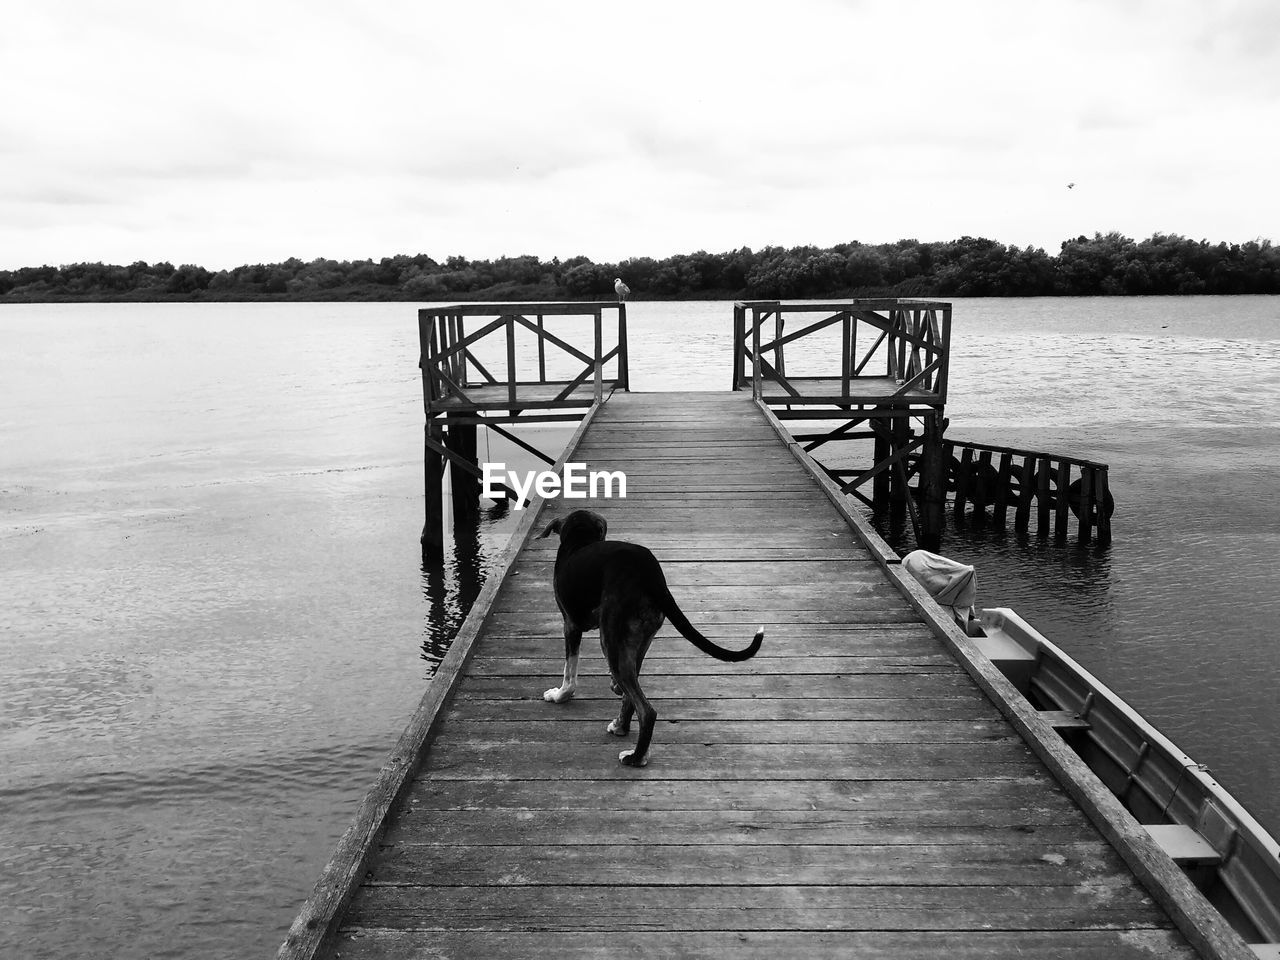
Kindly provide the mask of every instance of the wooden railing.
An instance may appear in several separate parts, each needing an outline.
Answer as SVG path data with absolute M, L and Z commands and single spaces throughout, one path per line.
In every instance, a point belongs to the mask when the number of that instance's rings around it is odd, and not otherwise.
M 953 493 L 955 516 L 962 519 L 967 504 L 984 517 L 990 506 L 994 523 L 1005 525 L 1009 509 L 1014 510 L 1014 530 L 1027 531 L 1034 511 L 1038 533 L 1065 538 L 1071 516 L 1077 521 L 1079 542 L 1087 543 L 1095 532 L 1100 543 L 1110 542 L 1114 501 L 1109 488 L 1108 465 L 1088 460 L 1040 452 L 954 440 L 944 441 L 944 456 L 948 465 L 948 491 Z
M 750 383 L 756 398 L 768 393 L 785 396 L 788 403 L 823 403 L 921 401 L 940 406 L 946 398 L 951 306 L 945 302 L 894 300 L 855 300 L 844 303 L 784 303 L 777 301 L 737 302 L 734 309 L 733 390 L 738 390 Z M 808 375 L 788 375 L 786 347 L 803 345 L 820 358 L 819 369 Z M 788 333 L 785 327 L 790 316 L 827 314 Z M 763 331 L 772 319 L 772 335 Z M 823 343 L 816 342 L 824 330 Z
M 617 302 L 588 302 L 584 303 L 531 303 L 467 304 L 425 308 L 419 310 L 420 357 L 425 405 L 429 417 L 437 412 L 492 411 L 487 421 L 579 419 L 581 414 L 557 414 L 550 412 L 560 408 L 584 407 L 601 401 L 607 390 L 629 387 L 625 304 Z M 531 351 L 517 351 L 517 332 L 536 339 L 536 366 Z M 563 320 L 578 319 L 577 329 L 571 332 L 567 323 L 558 335 L 548 328 L 548 317 Z M 605 349 L 605 315 L 612 310 L 616 313 L 611 348 Z M 559 378 L 549 373 L 549 360 L 556 367 L 569 363 L 569 373 Z M 592 336 L 591 344 L 569 342 L 574 334 Z M 467 332 L 467 320 L 480 317 L 481 326 Z M 610 362 L 616 363 L 612 374 L 605 370 Z
M 425 554 L 438 561 L 443 549 L 443 484 L 446 464 L 452 479 L 452 501 L 455 520 L 478 513 L 483 473 L 478 460 L 478 428 L 482 426 L 551 465 L 555 457 L 501 424 L 581 421 L 590 416 L 613 390 L 629 388 L 625 303 L 618 302 L 465 304 L 419 309 L 420 360 L 426 420 L 424 435 L 424 492 L 426 511 L 422 540 Z M 605 348 L 605 315 L 614 310 L 617 324 L 610 322 L 613 345 Z M 515 492 L 506 490 L 507 499 L 517 499 Z M 547 329 L 552 318 L 558 332 Z M 468 332 L 468 320 L 479 324 Z

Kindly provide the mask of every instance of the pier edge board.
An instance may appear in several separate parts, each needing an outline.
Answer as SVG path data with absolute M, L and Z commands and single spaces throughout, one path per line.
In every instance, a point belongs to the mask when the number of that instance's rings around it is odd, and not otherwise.
M 522 517 L 430 682 L 409 722 L 363 798 L 352 823 L 344 832 L 312 891 L 295 918 L 277 954 L 277 960 L 316 960 L 330 952 L 337 940 L 343 916 L 360 885 L 388 825 L 390 815 L 409 788 L 439 721 L 443 718 L 492 605 L 515 562 L 533 533 L 546 498 L 533 495 Z M 587 411 L 551 470 L 559 472 L 578 447 L 595 416 L 609 398 L 605 397 Z
M 917 581 L 901 567 L 898 555 L 862 517 L 850 510 L 841 491 L 817 466 L 762 399 L 755 400 L 767 421 L 795 459 L 815 481 L 900 592 L 991 701 L 1085 813 L 1194 948 L 1205 960 L 1257 960 L 1257 954 L 1221 915 L 1082 760 L 944 612 Z

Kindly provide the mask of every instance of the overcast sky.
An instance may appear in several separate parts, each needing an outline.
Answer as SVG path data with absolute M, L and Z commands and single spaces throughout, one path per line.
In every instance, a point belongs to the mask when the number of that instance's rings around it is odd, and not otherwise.
M 359 2 L 14 0 L 0 33 L 0 268 L 85 261 L 198 263 L 213 269 L 296 258 L 375 259 L 395 254 L 587 256 L 603 260 L 751 246 L 952 239 L 967 234 L 1056 251 L 1062 238 L 1114 229 L 1139 239 L 1162 231 L 1215 240 L 1280 239 L 1280 3 L 1270 0 L 1052 0 L 1045 2 L 826 0 L 608 3 Z

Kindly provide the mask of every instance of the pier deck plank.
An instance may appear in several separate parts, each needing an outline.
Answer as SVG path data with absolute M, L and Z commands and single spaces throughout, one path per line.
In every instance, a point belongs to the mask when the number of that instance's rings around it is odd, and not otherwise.
M 726 664 L 702 656 L 666 624 L 641 676 L 659 714 L 648 768 L 636 770 L 618 764 L 619 741 L 604 730 L 617 708 L 593 633 L 585 639 L 578 698 L 562 706 L 543 702 L 542 691 L 559 683 L 562 641 L 549 578 L 557 540 L 529 540 L 498 592 L 441 725 L 343 922 L 336 950 L 346 960 L 381 958 L 654 957 L 1191 957 L 1196 955 L 1095 827 L 885 577 L 815 483 L 776 438 L 750 398 L 741 394 L 615 394 L 599 411 L 572 459 L 628 474 L 627 500 L 550 501 L 538 523 L 585 505 L 608 517 L 611 537 L 646 543 L 664 563 L 674 594 L 692 622 L 723 646 L 745 646 L 758 623 L 767 629 L 762 653 L 747 664 Z

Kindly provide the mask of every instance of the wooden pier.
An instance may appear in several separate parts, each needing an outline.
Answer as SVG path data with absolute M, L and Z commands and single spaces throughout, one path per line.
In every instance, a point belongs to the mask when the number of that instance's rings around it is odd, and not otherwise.
M 632 394 L 619 391 L 593 404 L 558 465 L 568 460 L 627 473 L 626 499 L 533 501 L 391 756 L 281 948 L 280 958 L 757 957 L 874 957 L 1251 958 L 1251 951 L 1055 732 L 920 589 L 762 401 L 748 394 Z M 767 629 L 762 653 L 743 665 L 712 661 L 664 626 L 644 667 L 645 688 L 659 713 L 649 767 L 624 768 L 606 724 L 617 712 L 601 657 L 587 638 L 577 699 L 561 706 L 544 702 L 542 692 L 559 681 L 563 640 L 549 581 L 556 540 L 532 538 L 550 518 L 584 506 L 607 516 L 610 536 L 647 544 L 663 563 L 673 592 L 692 622 L 721 644 L 741 647 L 760 623 Z

